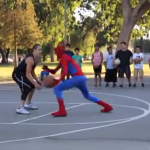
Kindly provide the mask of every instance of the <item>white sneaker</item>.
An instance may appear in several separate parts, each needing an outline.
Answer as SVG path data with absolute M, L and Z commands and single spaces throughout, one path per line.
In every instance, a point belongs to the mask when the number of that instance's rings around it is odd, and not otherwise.
M 27 115 L 31 113 L 24 108 L 17 108 L 16 113 L 21 114 Z
M 27 109 L 37 110 L 38 108 L 39 107 L 35 106 L 31 103 L 30 104 L 26 104 L 23 106 Z

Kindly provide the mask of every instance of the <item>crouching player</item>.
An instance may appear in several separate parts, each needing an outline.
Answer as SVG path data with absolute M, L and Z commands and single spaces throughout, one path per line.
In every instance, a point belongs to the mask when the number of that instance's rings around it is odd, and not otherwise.
M 52 116 L 57 117 L 62 117 L 67 116 L 67 114 L 62 97 L 62 92 L 66 90 L 70 89 L 74 87 L 78 88 L 86 99 L 104 107 L 101 111 L 102 112 L 107 113 L 113 110 L 112 106 L 105 102 L 89 94 L 86 83 L 86 79 L 87 80 L 84 74 L 80 68 L 74 60 L 70 57 L 65 54 L 63 50 L 62 51 L 58 50 L 60 51 L 56 51 L 57 56 L 61 59 L 60 60 L 59 64 L 55 70 L 49 69 L 49 72 L 53 74 L 55 74 L 61 67 L 62 69 L 62 71 L 60 79 L 54 79 L 54 89 L 53 89 L 58 101 L 59 109 L 58 111 L 51 114 Z M 72 78 L 67 80 L 63 82 L 61 82 L 68 73 L 72 76 Z

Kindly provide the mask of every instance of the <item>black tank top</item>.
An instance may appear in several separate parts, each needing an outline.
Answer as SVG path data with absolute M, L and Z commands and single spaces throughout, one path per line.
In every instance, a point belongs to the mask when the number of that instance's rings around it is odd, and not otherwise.
M 24 74 L 25 76 L 26 72 L 26 65 L 27 67 L 26 60 L 27 58 L 32 57 L 34 61 L 34 65 L 32 67 L 33 70 L 35 68 L 37 64 L 33 55 L 33 54 L 26 56 L 18 65 L 14 70 L 14 73 Z

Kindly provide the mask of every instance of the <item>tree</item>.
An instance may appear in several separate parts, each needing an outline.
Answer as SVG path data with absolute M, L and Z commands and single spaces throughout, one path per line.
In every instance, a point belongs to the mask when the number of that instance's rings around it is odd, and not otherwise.
M 94 19 L 98 21 L 96 22 L 102 26 L 102 27 L 99 32 L 103 32 L 103 35 L 107 42 L 115 42 L 117 40 L 118 46 L 117 48 L 118 50 L 121 41 L 124 41 L 128 43 L 130 38 L 141 37 L 146 34 L 149 29 L 150 29 L 150 25 L 148 17 L 150 14 L 150 4 L 148 0 L 136 0 L 138 1 L 132 0 L 87 0 L 89 1 L 84 0 L 81 5 L 81 8 L 89 10 L 93 10 L 94 14 L 95 14 Z M 140 26 L 138 30 L 132 28 L 136 25 Z M 84 16 L 81 16 L 82 20 L 86 20 Z M 118 41 L 117 39 L 119 36 Z M 115 39 L 112 38 L 115 37 Z
M 124 41 L 128 43 L 130 39 L 130 36 L 132 32 L 133 28 L 139 20 L 140 21 L 144 19 L 145 12 L 146 13 L 150 8 L 150 2 L 147 0 L 139 0 L 139 1 L 134 8 L 132 4 L 131 6 L 131 1 L 134 2 L 131 0 L 125 0 L 127 1 L 121 0 L 123 13 L 123 23 L 119 37 L 117 45 L 118 45 L 117 49 L 119 49 L 119 45 L 121 41 Z M 135 5 L 135 2 L 134 3 Z
M 8 48 L 6 47 L 12 48 L 13 46 L 15 50 L 15 54 L 17 51 L 17 47 L 20 48 L 26 47 L 26 46 L 30 47 L 37 42 L 43 41 L 42 40 L 43 36 L 41 31 L 40 30 L 36 21 L 34 9 L 34 7 L 31 1 L 29 0 L 24 1 L 24 0 L 13 1 L 11 0 L 7 0 L 6 3 L 3 3 L 1 8 L 0 11 L 1 31 L 0 29 L 1 37 L 1 43 L 3 48 Z M 26 1 L 26 6 L 25 4 Z

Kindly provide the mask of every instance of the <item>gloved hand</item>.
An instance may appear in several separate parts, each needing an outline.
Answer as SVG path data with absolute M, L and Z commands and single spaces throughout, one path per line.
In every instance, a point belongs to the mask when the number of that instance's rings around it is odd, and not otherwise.
M 48 67 L 47 71 L 52 74 L 55 74 L 56 72 L 56 70 L 54 69 L 49 69 Z
M 62 80 L 56 79 L 54 77 L 54 85 L 55 87 L 58 83 L 59 85 L 59 82 Z

